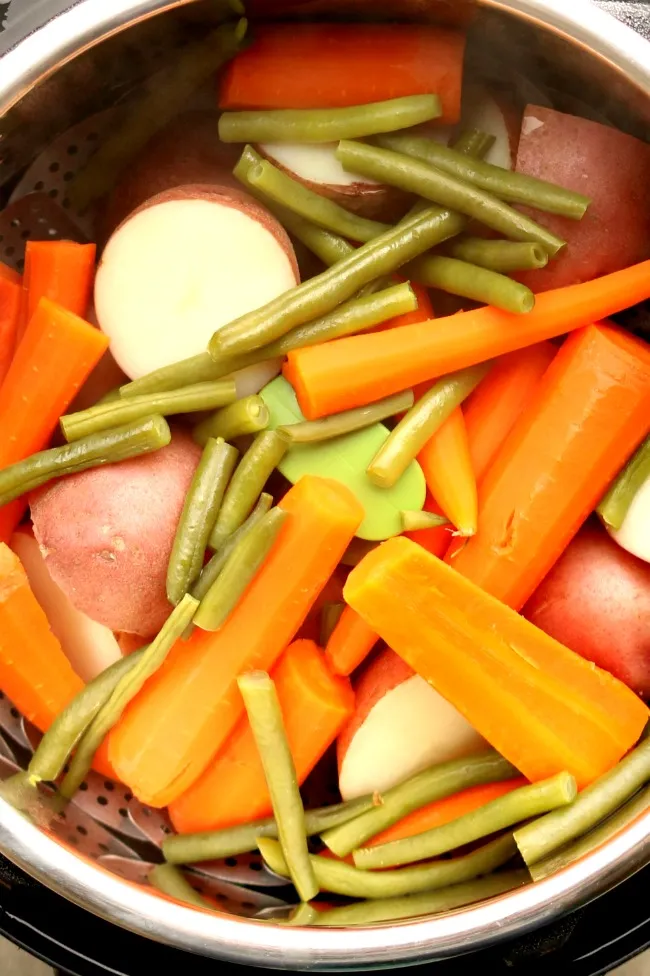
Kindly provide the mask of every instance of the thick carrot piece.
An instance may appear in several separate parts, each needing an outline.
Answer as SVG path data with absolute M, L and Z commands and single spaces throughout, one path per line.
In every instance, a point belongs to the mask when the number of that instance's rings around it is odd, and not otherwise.
M 82 318 L 87 314 L 94 277 L 96 252 L 96 244 L 81 244 L 70 241 L 28 241 L 26 247 L 24 280 L 26 324 L 30 320 L 42 298 L 47 298 Z
M 480 519 L 479 532 L 453 557 L 455 569 L 516 610 L 523 606 L 594 508 L 615 476 L 646 435 L 650 426 L 650 346 L 615 327 L 601 324 L 577 331 L 564 343 L 538 385 L 537 392 L 513 428 L 485 476 L 479 492 Z
M 10 465 L 46 447 L 59 419 L 108 347 L 108 338 L 86 322 L 47 299 L 43 299 L 32 317 L 0 390 L 0 468 Z M 25 501 L 19 500 L 0 509 L 0 541 L 8 542 L 25 509 Z
M 650 260 L 590 282 L 550 291 L 537 296 L 535 308 L 527 315 L 514 315 L 488 306 L 429 322 L 380 333 L 352 336 L 289 353 L 284 373 L 296 391 L 303 415 L 312 419 L 365 404 L 446 374 L 555 337 L 600 320 L 650 297 Z
M 619 680 L 569 650 L 454 570 L 405 538 L 394 538 L 369 554 L 350 574 L 345 589 L 345 599 L 406 662 L 464 715 L 468 721 L 532 783 L 566 770 L 574 775 L 581 789 L 615 765 L 637 741 L 648 719 L 648 707 Z
M 442 102 L 441 123 L 455 123 L 459 120 L 465 37 L 456 31 L 418 25 L 342 24 L 293 24 L 289 32 L 282 25 L 260 26 L 255 30 L 253 42 L 233 59 L 223 72 L 218 102 L 221 109 L 332 108 L 359 105 L 410 95 L 436 93 Z
M 463 536 L 473 536 L 477 530 L 478 514 L 478 497 L 476 480 L 470 456 L 467 432 L 462 409 L 457 407 L 425 446 L 418 456 L 429 490 L 446 516 Z
M 299 783 L 303 782 L 334 740 L 354 709 L 354 695 L 348 681 L 330 673 L 320 649 L 313 641 L 297 640 L 284 652 L 272 673 L 280 702 L 285 728 Z M 271 814 L 272 806 L 258 752 L 248 720 L 244 717 L 211 764 L 193 786 L 171 805 L 169 811 L 175 829 L 180 833 L 209 831 L 254 820 Z
M 0 273 L 0 386 L 1 386 L 9 370 L 15 352 L 17 333 L 21 303 L 21 285 L 9 277 L 3 277 Z
M 325 650 L 325 656 L 332 670 L 339 675 L 348 676 L 363 662 L 380 638 L 353 609 L 346 605 L 331 635 Z
M 6 280 L 11 282 L 11 283 L 20 285 L 22 282 L 22 278 L 21 274 L 2 262 L 0 262 L 0 280 Z
M 249 670 L 270 670 L 298 631 L 319 594 L 327 582 L 365 515 L 349 489 L 337 482 L 306 475 L 279 503 L 290 515 L 267 560 L 222 630 L 213 634 L 196 630 L 188 641 L 179 641 L 158 673 L 150 679 L 110 735 L 109 756 L 120 777 L 143 802 L 163 807 L 176 799 L 198 779 L 231 733 L 245 711 L 237 685 L 237 676 Z

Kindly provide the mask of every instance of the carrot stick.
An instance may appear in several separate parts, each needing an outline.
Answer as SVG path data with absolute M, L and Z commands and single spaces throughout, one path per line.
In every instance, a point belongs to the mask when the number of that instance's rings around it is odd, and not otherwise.
M 577 331 L 564 343 L 538 385 L 537 392 L 512 429 L 483 480 L 480 491 L 480 523 L 478 533 L 453 557 L 455 569 L 516 610 L 523 606 L 597 504 L 610 482 L 646 435 L 650 426 L 650 346 L 615 327 L 601 324 Z
M 441 525 L 436 527 L 414 531 L 405 532 L 404 535 L 434 555 L 440 558 L 444 557 L 453 541 L 453 534 L 454 530 L 452 525 Z M 438 515 L 444 515 L 443 511 L 429 491 L 422 510 Z
M 0 280 L 7 280 L 14 284 L 22 285 L 22 276 L 12 268 L 0 261 Z
M 425 446 L 418 456 L 429 490 L 447 517 L 463 536 L 473 536 L 477 530 L 478 514 L 478 502 L 476 480 L 471 461 L 466 427 L 462 409 L 457 407 Z
M 82 319 L 44 298 L 32 318 L 0 391 L 0 468 L 17 462 L 46 446 L 61 416 L 107 348 L 109 339 Z M 0 541 L 8 541 L 25 509 L 25 501 L 19 500 L 0 509 Z
M 42 297 L 46 298 L 81 317 L 86 317 L 94 277 L 96 244 L 81 244 L 70 241 L 28 241 L 26 246 L 23 285 L 23 304 L 19 335 L 20 340 Z
M 0 386 L 1 386 L 9 370 L 15 350 L 21 299 L 21 285 L 9 277 L 0 276 Z
M 286 495 L 279 505 L 291 514 L 268 558 L 223 629 L 215 634 L 196 630 L 188 641 L 179 641 L 160 671 L 150 679 L 110 735 L 109 756 L 120 777 L 143 802 L 162 807 L 174 801 L 196 781 L 225 742 L 244 712 L 243 703 L 237 687 L 237 676 L 248 670 L 270 670 L 286 646 L 291 642 L 335 568 L 363 518 L 363 510 L 349 490 L 338 482 L 306 475 Z
M 379 637 L 354 610 L 346 606 L 330 637 L 325 650 L 325 656 L 331 668 L 335 674 L 346 676 L 351 674 L 365 659 L 378 641 Z
M 417 384 L 565 333 L 592 323 L 650 297 L 650 260 L 589 282 L 537 295 L 535 308 L 527 315 L 514 315 L 489 306 L 436 320 L 434 325 L 422 323 L 380 333 L 353 336 L 290 352 L 284 373 L 296 391 L 303 414 L 310 420 L 359 406 L 412 387 Z
M 617 679 L 571 651 L 441 561 L 404 538 L 393 538 L 369 554 L 350 574 L 345 589 L 345 599 L 407 663 L 463 714 L 468 721 L 532 783 L 566 770 L 574 775 L 581 789 L 615 765 L 637 741 L 650 715 L 645 704 Z
M 320 649 L 313 641 L 297 640 L 285 651 L 272 672 L 283 715 L 285 728 L 299 783 L 303 782 L 336 737 L 342 726 L 354 711 L 354 695 L 348 681 L 330 673 Z M 243 716 L 231 736 L 200 778 L 170 806 L 169 811 L 174 826 L 179 833 L 210 831 L 257 819 L 271 814 L 272 806 L 257 748 L 247 718 Z
M 257 27 L 252 44 L 234 58 L 226 68 L 220 85 L 219 104 L 221 109 L 332 108 L 358 105 L 410 95 L 437 93 L 443 109 L 439 122 L 454 124 L 459 120 L 465 37 L 459 32 L 421 25 L 339 24 L 293 24 L 288 32 L 282 25 Z

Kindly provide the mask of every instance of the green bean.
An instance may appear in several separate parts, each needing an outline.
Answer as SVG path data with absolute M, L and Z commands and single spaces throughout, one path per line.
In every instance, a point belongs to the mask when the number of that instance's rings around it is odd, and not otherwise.
M 126 707 L 140 691 L 147 680 L 161 667 L 169 652 L 191 621 L 199 603 L 188 593 L 173 611 L 157 636 L 145 650 L 133 668 L 122 676 L 109 698 L 101 708 L 79 742 L 68 772 L 61 785 L 60 792 L 63 797 L 70 799 L 84 780 L 91 766 L 95 753 L 107 735 L 120 719 Z
M 507 204 L 483 190 L 409 156 L 388 150 L 349 141 L 342 141 L 339 145 L 336 155 L 346 169 L 417 194 L 475 219 L 511 239 L 541 243 L 553 255 L 557 254 L 565 245 L 564 241 Z
M 354 538 L 349 545 L 341 559 L 341 564 L 349 567 L 353 567 L 359 564 L 366 555 L 377 547 L 379 543 L 363 540 L 358 538 Z
M 465 400 L 489 371 L 492 363 L 481 363 L 445 376 L 436 382 L 426 394 L 421 398 L 392 431 L 369 465 L 367 473 L 373 483 L 380 487 L 392 487 L 399 479 L 413 459 L 418 455 L 424 446 L 458 406 Z
M 46 483 L 52 479 L 74 474 L 91 468 L 121 461 L 158 450 L 171 442 L 171 432 L 164 417 L 153 415 L 84 438 L 71 445 L 64 445 L 37 453 L 0 471 L 0 507 Z
M 564 847 L 531 865 L 529 871 L 534 881 L 541 880 L 573 863 L 600 847 L 618 834 L 644 813 L 650 810 L 650 787 L 646 787 L 625 804 L 600 825 L 575 842 Z
M 450 521 L 446 516 L 424 511 L 401 511 L 403 532 L 413 532 L 441 527 L 442 526 L 450 525 Z
M 282 924 L 293 926 L 305 927 L 314 924 L 321 913 L 309 903 L 302 902 L 293 909 L 289 917 Z
M 352 107 L 325 109 L 224 112 L 219 120 L 219 138 L 226 143 L 319 143 L 336 142 L 342 139 L 354 139 L 408 128 L 439 117 L 441 113 L 440 99 L 435 95 L 416 95 Z
M 277 431 L 266 431 L 259 433 L 241 460 L 231 480 L 209 542 L 210 549 L 218 550 L 232 533 L 241 526 L 253 509 L 270 476 L 284 456 L 289 446 L 289 440 Z
M 212 832 L 167 836 L 163 842 L 163 855 L 168 862 L 174 864 L 191 864 L 220 859 L 256 850 L 256 838 L 261 837 L 278 838 L 278 828 L 274 817 L 268 818 Z M 314 836 L 331 827 L 339 825 L 372 808 L 374 804 L 374 797 L 370 795 L 361 798 L 332 806 L 305 811 L 305 829 L 307 836 Z
M 195 427 L 192 434 L 194 441 L 201 446 L 205 446 L 209 438 L 221 438 L 226 441 L 231 441 L 235 438 L 260 432 L 268 426 L 270 415 L 268 408 L 260 396 L 252 395 L 233 403 L 207 418 Z
M 247 29 L 247 22 L 243 18 L 236 25 L 228 24 L 210 32 L 199 40 L 178 51 L 170 64 L 151 76 L 127 108 L 125 116 L 102 143 L 68 188 L 68 194 L 76 210 L 83 210 L 112 189 L 120 175 L 157 132 L 166 125 L 185 108 L 193 93 L 209 80 L 226 61 L 237 53 Z
M 200 602 L 206 595 L 218 577 L 235 547 L 243 538 L 271 508 L 274 500 L 270 494 L 263 492 L 260 497 L 253 511 L 242 525 L 231 535 L 203 568 L 199 577 L 192 591 L 192 595 Z
M 492 749 L 478 755 L 455 760 L 428 768 L 382 794 L 380 805 L 342 826 L 323 833 L 322 840 L 331 851 L 340 857 L 345 857 L 364 843 L 406 816 L 428 804 L 473 786 L 506 780 L 518 775 L 516 769 Z
M 414 402 L 414 393 L 410 390 L 387 397 L 371 404 L 332 415 L 323 419 L 311 422 L 303 422 L 277 428 L 288 436 L 292 444 L 311 443 L 331 439 L 367 427 L 411 408 Z
M 227 355 L 238 354 L 262 347 L 284 335 L 292 329 L 331 311 L 353 296 L 365 285 L 385 274 L 389 274 L 427 250 L 464 230 L 467 222 L 463 216 L 435 207 L 430 207 L 416 217 L 399 225 L 372 241 L 360 247 L 333 267 L 280 296 L 261 308 L 245 315 L 218 330 L 210 341 L 209 352 L 215 359 Z
M 639 789 L 650 781 L 650 739 L 645 739 L 610 771 L 599 778 L 582 792 L 569 809 L 556 811 L 520 828 L 515 834 L 516 843 L 526 863 L 530 866 L 585 833 L 615 811 Z
M 215 632 L 221 629 L 240 601 L 244 593 L 261 568 L 274 544 L 284 523 L 288 517 L 288 512 L 276 507 L 263 516 L 238 543 L 229 556 L 216 580 L 202 601 L 196 614 L 194 622 L 202 630 Z
M 529 288 L 501 274 L 455 258 L 441 255 L 427 255 L 419 258 L 408 265 L 404 272 L 412 280 L 431 288 L 436 288 L 446 292 L 486 304 L 517 314 L 524 314 L 531 311 L 535 303 L 535 296 Z
M 143 650 L 139 650 L 117 661 L 101 673 L 84 687 L 57 717 L 40 742 L 29 764 L 27 771 L 30 782 L 34 785 L 41 781 L 52 782 L 57 780 L 75 747 L 101 708 L 109 698 L 121 678 L 133 668 L 142 656 Z
M 198 893 L 194 889 L 190 883 L 179 869 L 169 864 L 161 864 L 155 866 L 149 874 L 148 879 L 151 885 L 162 893 L 175 900 L 200 909 L 214 911 L 214 907 Z
M 119 395 L 124 398 L 167 392 L 202 383 L 213 382 L 228 376 L 232 373 L 258 363 L 262 358 L 258 353 L 237 357 L 231 357 L 226 363 L 222 360 L 218 362 L 214 361 L 207 351 L 151 372 L 122 386 Z
M 375 141 L 382 148 L 416 158 L 457 179 L 464 181 L 505 201 L 516 204 L 523 204 L 544 211 L 577 220 L 583 217 L 591 201 L 588 197 L 573 191 L 522 173 L 514 172 L 471 157 L 425 137 L 407 133 L 378 135 Z
M 650 435 L 642 444 L 617 477 L 598 506 L 597 511 L 605 523 L 613 530 L 620 530 L 634 498 L 642 486 L 650 477 Z
M 238 677 L 238 685 L 244 701 L 250 725 L 258 750 L 273 808 L 279 836 L 278 846 L 287 865 L 289 875 L 302 901 L 308 902 L 319 892 L 308 852 L 304 812 L 291 751 L 287 740 L 280 706 L 274 682 L 265 672 L 256 671 Z
M 463 131 L 455 141 L 452 148 L 458 153 L 476 158 L 481 159 L 488 153 L 496 141 L 496 137 L 477 129 Z
M 547 252 L 541 244 L 468 237 L 451 242 L 446 249 L 452 257 L 474 264 L 492 271 L 506 274 L 516 271 L 543 269 L 548 263 L 549 257 Z
M 397 897 L 430 891 L 465 882 L 490 873 L 511 859 L 516 853 L 516 846 L 510 833 L 466 855 L 452 859 L 390 871 L 372 872 L 358 869 L 344 862 L 318 856 L 310 856 L 311 865 L 320 890 L 355 898 L 380 899 Z M 270 869 L 280 876 L 289 877 L 288 868 L 278 841 L 268 838 L 259 838 L 258 847 Z
M 339 602 L 328 602 L 323 605 L 321 612 L 320 629 L 319 639 L 321 648 L 326 646 L 337 624 L 346 604 Z
M 176 606 L 191 588 L 200 575 L 209 538 L 214 526 L 229 482 L 235 467 L 238 455 L 237 450 L 222 439 L 207 438 L 201 459 L 192 479 L 183 507 L 175 536 L 167 572 L 166 587 L 167 596 L 171 604 Z
M 362 869 L 374 869 L 391 867 L 423 861 L 460 848 L 526 820 L 571 804 L 577 794 L 576 780 L 571 774 L 564 772 L 542 781 L 522 787 L 496 799 L 475 810 L 447 823 L 413 836 L 371 847 L 356 849 L 353 854 L 355 866 Z
M 164 393 L 127 397 L 82 411 L 64 416 L 60 420 L 61 429 L 67 441 L 71 442 L 118 425 L 132 422 L 153 414 L 160 414 L 164 416 L 215 409 L 233 402 L 236 398 L 236 385 L 234 380 L 221 380 L 186 387 Z
M 500 873 L 479 879 L 416 895 L 364 901 L 319 912 L 308 924 L 318 927 L 334 927 L 365 926 L 393 920 L 428 916 L 450 911 L 459 907 L 491 898 L 523 886 L 530 880 L 527 871 L 521 870 Z

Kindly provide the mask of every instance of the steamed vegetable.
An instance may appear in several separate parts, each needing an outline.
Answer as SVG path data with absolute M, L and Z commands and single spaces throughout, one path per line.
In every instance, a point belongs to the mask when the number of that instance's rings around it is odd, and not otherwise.
M 429 490 L 442 510 L 457 529 L 461 537 L 469 537 L 476 533 L 478 518 L 478 503 L 476 478 L 472 465 L 467 430 L 463 413 L 460 407 L 456 407 L 422 449 L 418 456 Z M 406 530 L 414 527 L 403 523 Z
M 0 388 L 9 369 L 15 352 L 18 335 L 18 327 L 21 305 L 21 297 L 22 291 L 19 277 L 17 281 L 8 275 L 0 273 Z
M 80 244 L 69 241 L 40 241 L 28 240 L 26 244 L 23 280 L 23 312 L 20 339 L 41 298 L 46 298 L 84 319 L 87 315 L 94 279 L 96 248 L 95 244 Z
M 335 674 L 347 676 L 351 674 L 365 659 L 378 641 L 378 635 L 349 607 L 345 605 L 330 635 L 325 647 L 325 657 Z

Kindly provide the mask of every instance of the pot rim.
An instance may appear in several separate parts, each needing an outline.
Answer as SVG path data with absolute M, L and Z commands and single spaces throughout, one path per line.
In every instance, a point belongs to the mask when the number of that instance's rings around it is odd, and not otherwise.
M 509 938 L 518 937 L 592 900 L 650 862 L 650 810 L 601 848 L 549 878 L 482 903 L 434 918 L 350 929 L 304 929 L 254 922 L 222 913 L 206 913 L 179 905 L 118 877 L 45 834 L 4 801 L 0 799 L 0 851 L 32 877 L 78 905 L 137 934 L 192 952 L 241 964 L 295 970 L 355 971 L 375 967 L 397 967 L 477 950 Z M 163 11 L 186 5 L 194 0 L 83 0 L 12 46 L 0 61 L 0 117 L 38 82 L 84 50 L 124 28 Z M 482 0 L 482 6 L 517 15 L 571 40 L 626 75 L 650 98 L 650 45 L 631 30 L 585 0 Z

